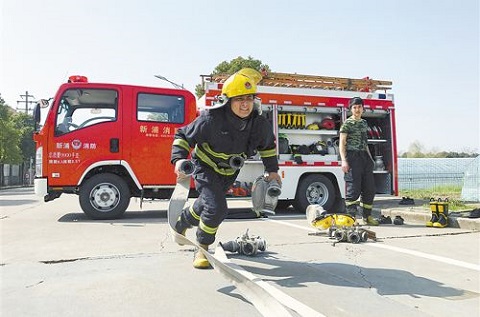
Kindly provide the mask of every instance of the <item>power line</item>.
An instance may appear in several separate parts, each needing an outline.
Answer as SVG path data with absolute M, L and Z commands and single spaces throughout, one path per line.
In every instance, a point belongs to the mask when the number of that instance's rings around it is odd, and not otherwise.
M 30 96 L 31 98 L 35 98 L 34 96 L 29 94 L 27 90 L 24 95 L 20 95 L 20 97 L 23 99 L 21 100 L 17 100 L 17 105 L 19 104 L 20 103 L 24 103 L 25 105 L 25 113 L 28 114 L 28 112 L 32 110 L 32 108 L 29 108 L 29 105 L 34 103 L 37 102 L 33 100 L 29 100 Z M 17 111 L 21 109 L 17 106 Z

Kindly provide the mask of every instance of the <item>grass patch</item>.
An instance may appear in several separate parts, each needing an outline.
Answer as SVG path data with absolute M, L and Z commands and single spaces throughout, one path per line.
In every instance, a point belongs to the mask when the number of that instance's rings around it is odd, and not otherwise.
M 461 200 L 461 196 L 462 186 L 446 185 L 444 186 L 438 186 L 434 188 L 426 189 L 404 190 L 399 191 L 399 197 L 408 197 L 425 200 L 429 200 L 432 198 L 436 200 L 440 198 L 443 200 L 448 199 L 449 203 L 449 210 L 454 211 L 472 209 L 476 206 L 466 204 Z M 427 204 L 426 206 L 428 209 L 429 207 Z

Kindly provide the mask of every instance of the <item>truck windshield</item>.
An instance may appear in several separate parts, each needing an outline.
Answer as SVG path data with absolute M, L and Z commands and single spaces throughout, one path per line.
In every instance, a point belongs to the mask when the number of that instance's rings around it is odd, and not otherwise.
M 99 89 L 68 89 L 62 96 L 59 102 L 56 119 L 55 135 L 61 135 L 95 124 L 117 120 L 117 91 L 113 90 Z

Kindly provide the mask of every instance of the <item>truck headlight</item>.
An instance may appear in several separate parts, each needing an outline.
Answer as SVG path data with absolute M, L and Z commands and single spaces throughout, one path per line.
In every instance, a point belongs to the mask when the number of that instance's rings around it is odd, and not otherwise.
M 43 147 L 38 147 L 36 151 L 35 160 L 35 175 L 38 177 L 44 176 L 42 174 L 42 163 L 43 151 Z

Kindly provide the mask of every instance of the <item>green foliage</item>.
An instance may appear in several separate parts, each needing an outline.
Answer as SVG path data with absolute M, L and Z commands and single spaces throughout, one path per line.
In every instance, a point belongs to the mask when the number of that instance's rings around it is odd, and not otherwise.
M 269 66 L 265 64 L 261 61 L 253 58 L 254 57 L 248 56 L 246 59 L 240 56 L 228 62 L 224 61 L 217 65 L 211 74 L 213 75 L 224 74 L 232 74 L 238 71 L 243 68 L 252 68 L 258 70 L 264 70 L 269 72 L 271 71 Z M 205 92 L 204 88 L 202 84 L 198 84 L 195 88 L 195 93 L 198 98 L 202 96 Z
M 453 211 L 456 210 L 462 210 L 470 208 L 461 200 L 461 196 L 462 186 L 447 185 L 442 186 L 438 186 L 434 188 L 426 189 L 404 190 L 399 191 L 399 196 L 404 197 L 410 197 L 415 199 L 419 199 L 428 201 L 432 198 L 436 200 L 440 198 L 443 200 L 448 198 L 449 204 L 449 209 Z M 429 208 L 427 205 L 424 207 Z
M 5 164 L 17 164 L 22 162 L 22 157 L 20 147 L 21 133 L 17 130 L 15 125 L 12 119 L 14 111 L 6 105 L 3 99 L 0 96 L 0 163 Z
M 270 72 L 270 69 L 268 65 L 262 63 L 262 61 L 255 59 L 250 56 L 246 59 L 240 56 L 230 61 L 231 62 L 224 61 L 217 65 L 211 75 L 220 74 L 232 74 L 238 71 L 243 68 L 252 68 L 258 70 L 264 69 L 268 72 Z
M 474 151 L 465 152 L 467 151 L 461 152 L 452 152 L 432 150 L 426 150 L 424 146 L 418 141 L 415 141 L 410 144 L 408 151 L 403 153 L 399 153 L 399 157 L 404 158 L 474 158 L 480 154 Z
M 32 116 L 21 112 L 23 113 L 17 113 L 12 117 L 12 121 L 16 128 L 18 132 L 19 130 L 21 140 L 19 145 L 22 152 L 23 157 L 23 161 L 26 161 L 35 156 L 35 143 L 33 140 L 34 121 Z
M 6 105 L 4 100 L 0 96 L 0 163 L 5 164 L 20 164 L 35 155 L 35 145 L 32 138 L 33 128 L 33 120 L 32 116 L 22 113 L 17 113 Z

